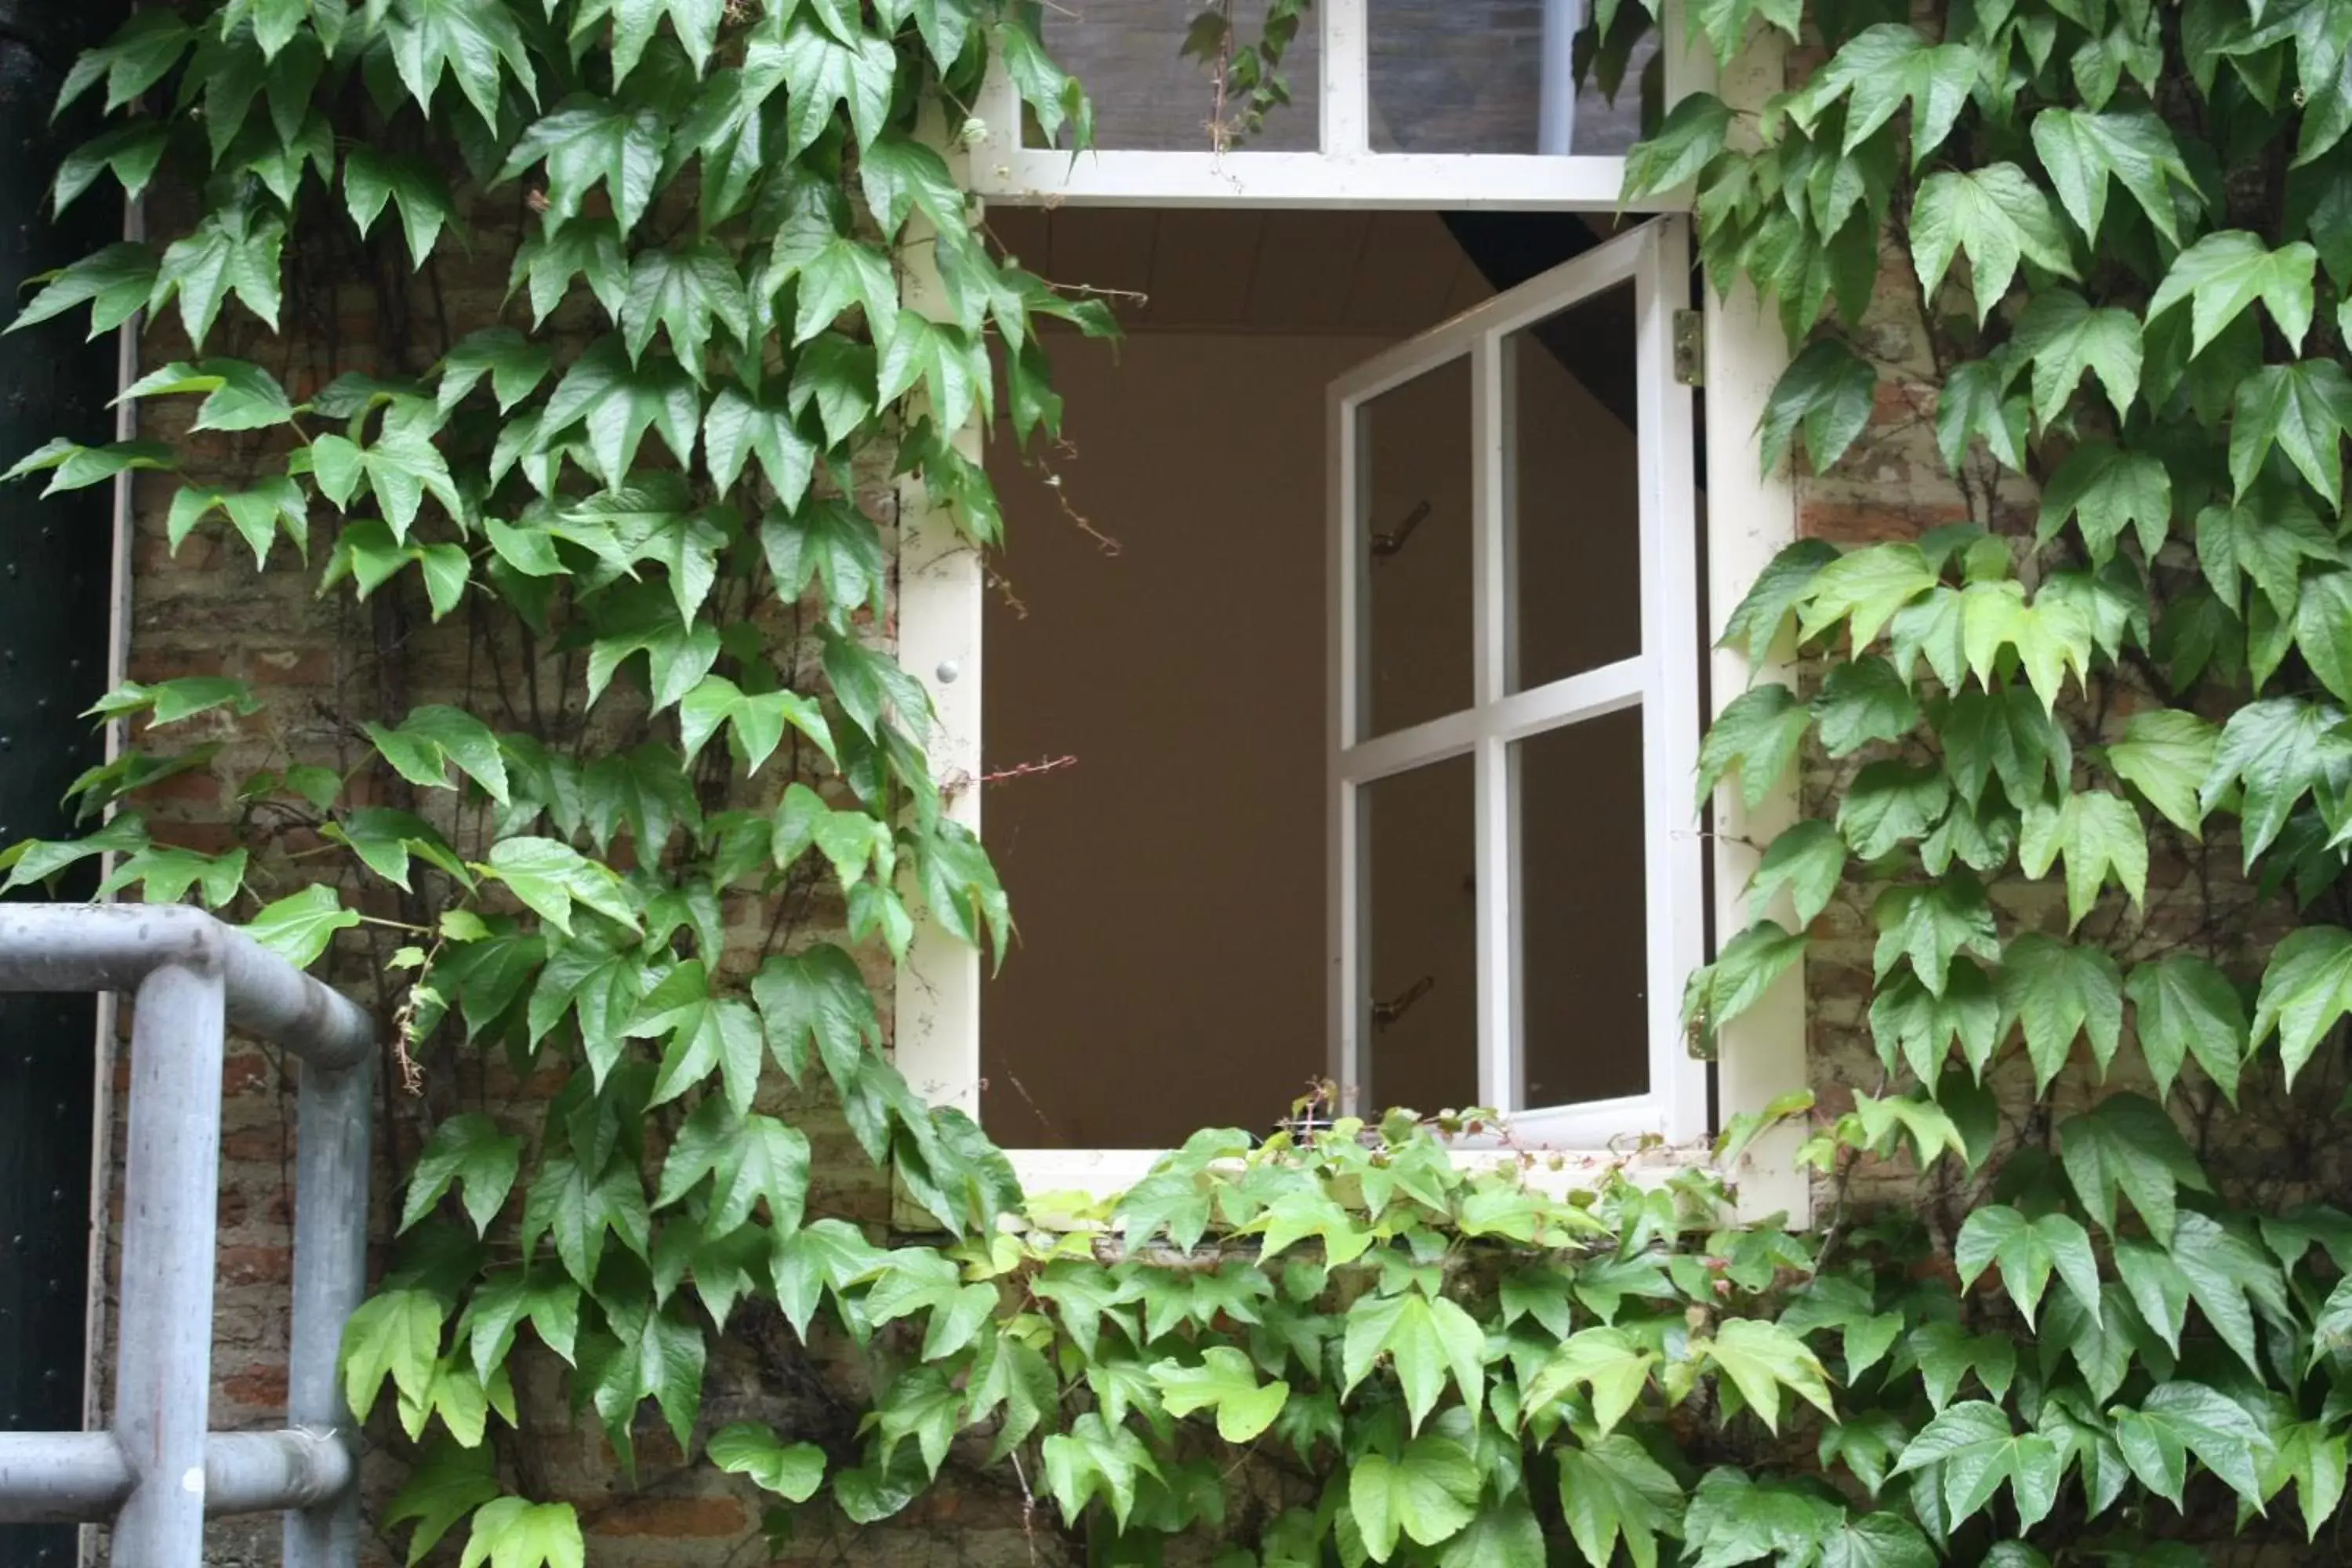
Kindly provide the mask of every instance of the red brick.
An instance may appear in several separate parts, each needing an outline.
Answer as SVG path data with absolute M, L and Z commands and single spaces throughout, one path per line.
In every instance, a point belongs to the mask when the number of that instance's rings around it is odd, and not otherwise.
M 268 1125 L 240 1128 L 226 1132 L 222 1140 L 222 1153 L 226 1159 L 275 1163 L 283 1154 L 290 1154 L 290 1134 L 282 1127 Z
M 254 1366 L 221 1378 L 217 1386 L 222 1394 L 236 1404 L 268 1408 L 283 1408 L 287 1398 L 287 1372 L 282 1365 Z
M 750 1518 L 740 1500 L 729 1496 L 677 1498 L 648 1498 L 627 1500 L 589 1523 L 590 1532 L 597 1535 L 671 1539 L 721 1539 L 741 1535 L 750 1526 Z
M 1810 501 L 1801 506 L 1799 524 L 1802 534 L 1840 543 L 1860 543 L 1914 539 L 1941 524 L 1969 521 L 1967 510 L 1961 503 Z
M 218 1249 L 215 1276 L 222 1283 L 233 1285 L 290 1284 L 292 1277 L 291 1250 L 285 1247 L 230 1246 Z

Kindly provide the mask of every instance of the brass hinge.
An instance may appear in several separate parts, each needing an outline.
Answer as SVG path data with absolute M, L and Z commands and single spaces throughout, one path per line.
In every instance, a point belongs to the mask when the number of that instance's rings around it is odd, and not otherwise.
M 1696 387 L 1704 384 L 1704 315 L 1697 310 L 1679 310 L 1673 313 L 1672 342 L 1675 381 L 1679 384 Z

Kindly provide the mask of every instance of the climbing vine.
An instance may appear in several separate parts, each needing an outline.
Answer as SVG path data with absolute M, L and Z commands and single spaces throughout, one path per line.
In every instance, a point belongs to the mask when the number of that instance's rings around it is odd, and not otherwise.
M 1199 1134 L 1121 1198 L 1044 1215 L 970 1120 L 921 1103 L 890 1063 L 871 975 L 905 956 L 918 917 L 1001 952 L 1008 901 L 927 754 L 929 699 L 888 653 L 896 531 L 915 508 L 988 548 L 1002 530 L 986 476 L 956 436 L 977 419 L 1025 442 L 1059 423 L 1040 323 L 1108 332 L 1109 315 L 999 256 L 950 162 L 992 59 L 1051 138 L 1090 119 L 1026 5 L 971 0 L 235 0 L 146 9 L 72 69 L 63 99 L 102 98 L 110 128 L 64 163 L 57 203 L 145 195 L 152 230 L 45 279 L 14 324 L 85 314 L 95 336 L 146 314 L 150 370 L 125 393 L 156 438 L 26 453 L 7 474 L 59 490 L 149 474 L 174 550 L 202 533 L 317 584 L 363 669 L 234 787 L 236 843 L 183 843 L 156 803 L 273 710 L 242 680 L 196 672 L 123 686 L 93 710 L 136 740 L 74 788 L 92 833 L 5 851 L 12 888 L 110 853 L 109 889 L 207 903 L 299 963 L 341 962 L 396 1027 L 397 1247 L 344 1347 L 349 1403 L 405 1468 L 377 1521 L 416 1561 L 447 1540 L 467 1568 L 577 1568 L 587 1552 L 577 1506 L 538 1467 L 518 1369 L 549 1367 L 628 1471 L 657 1442 L 759 1489 L 779 1537 L 813 1514 L 872 1526 L 958 1472 L 1011 1479 L 1045 1551 L 1148 1564 L 1181 1539 L 1231 1568 L 1433 1562 L 1444 1567 L 2190 1563 L 2233 1537 L 2337 1562 L 2352 1403 L 2352 1230 L 2336 1129 L 2352 987 L 2352 559 L 2342 542 L 2352 189 L 2352 10 L 2328 0 L 1979 0 L 1924 14 L 1843 0 L 1808 19 L 1818 63 L 1759 110 L 1688 96 L 1628 161 L 1635 193 L 1690 186 L 1710 277 L 1756 285 L 1801 347 L 1759 431 L 1763 464 L 1851 472 L 1916 435 L 1960 520 L 1887 543 L 1792 546 L 1733 615 L 1727 640 L 1759 663 L 1794 647 L 1801 677 L 1739 692 L 1706 740 L 1698 785 L 1763 795 L 1801 764 L 1820 810 L 1762 848 L 1751 924 L 1690 981 L 1686 1022 L 1702 1045 L 1799 963 L 1834 964 L 1842 910 L 1866 933 L 1872 1079 L 1831 1107 L 1801 1091 L 1727 1130 L 1716 1171 L 1791 1120 L 1827 1202 L 1819 1233 L 1734 1222 L 1724 1174 L 1450 1154 L 1451 1118 Z M 1284 103 L 1279 61 L 1306 6 L 1279 0 L 1259 43 L 1211 6 L 1194 35 L 1247 132 Z M 797 1423 L 705 1408 L 714 1349 L 777 1342 L 758 1374 L 821 1383 L 837 1417 Z M 930 1240 L 855 1224 L 827 1178 L 852 1149 L 898 1184 Z M 1693 0 L 1691 33 L 1727 64 L 1756 30 L 1801 39 L 1795 5 Z M 366 363 L 317 371 L 290 347 L 341 322 L 343 291 L 366 299 Z M 505 300 L 465 307 L 456 276 L 489 259 Z M 1595 34 L 1620 40 L 1641 15 L 1603 4 Z

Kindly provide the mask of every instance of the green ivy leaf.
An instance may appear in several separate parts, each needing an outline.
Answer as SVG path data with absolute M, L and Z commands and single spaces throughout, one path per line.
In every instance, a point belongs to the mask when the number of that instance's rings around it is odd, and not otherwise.
M 1627 1331 L 1614 1328 L 1599 1327 L 1584 1329 L 1566 1338 L 1526 1384 L 1520 1399 L 1520 1424 L 1564 1400 L 1573 1386 L 1583 1385 L 1590 1393 L 1593 1425 L 1605 1439 L 1638 1400 L 1660 1358 L 1656 1352 L 1641 1349 Z
M 2188 1380 L 2158 1384 L 2137 1410 L 2120 1406 L 2113 1412 L 2115 1437 L 2134 1475 L 2151 1490 L 2179 1507 L 2182 1506 L 2188 1458 L 2191 1454 L 2252 1507 L 2260 1508 L 2263 1497 L 2255 1466 L 2258 1456 L 2267 1456 L 2273 1447 L 2267 1434 L 2240 1405 L 2210 1387 Z
M 628 291 L 622 307 L 620 322 L 632 363 L 639 362 L 657 326 L 665 332 L 677 362 L 700 384 L 714 322 L 725 328 L 733 340 L 727 349 L 753 342 L 750 300 L 733 258 L 723 247 L 706 241 L 679 251 L 653 247 L 638 252 L 633 263 Z
M 859 151 L 869 150 L 881 135 L 888 111 L 897 60 L 887 42 L 862 33 L 845 39 L 820 26 L 805 9 L 790 18 L 780 42 L 768 33 L 754 37 L 746 62 L 747 72 L 773 64 L 788 86 L 786 158 L 797 160 L 831 124 L 836 105 L 846 108 Z
M 1547 1560 L 1543 1532 L 1527 1500 L 1516 1498 L 1499 1505 L 1482 1508 L 1468 1526 L 1446 1541 L 1437 1551 L 1438 1568 L 1544 1568 Z
M 394 67 L 419 110 L 431 118 L 433 96 L 445 74 L 455 79 L 463 96 L 488 125 L 499 124 L 501 74 L 509 75 L 527 97 L 536 101 L 537 81 L 515 14 L 500 0 L 400 0 L 385 27 Z M 529 1568 L 529 1564 L 494 1557 L 494 1568 Z M 469 1543 L 464 1568 L 472 1568 L 478 1560 Z M 580 1558 L 576 1545 L 568 1563 L 576 1568 Z M 565 1518 L 571 1517 L 568 1505 L 547 1505 L 561 1508 Z
M 2101 1310 L 2101 1285 L 2089 1236 L 2081 1224 L 2064 1214 L 2050 1214 L 2032 1219 L 2004 1205 L 1974 1210 L 1963 1223 L 1953 1258 L 1963 1288 L 1971 1287 L 1987 1268 L 1998 1265 L 2005 1289 L 2032 1327 L 2036 1309 L 2053 1270 L 2095 1323 Z
M 2135 1031 L 2160 1100 L 2167 1098 L 2185 1059 L 2191 1055 L 2234 1106 L 2242 1068 L 2250 1047 L 2249 1022 L 2237 989 L 2217 967 L 2197 954 L 2177 952 L 2133 968 L 2126 986 L 2135 1012 Z
M 520 1171 L 522 1139 L 501 1131 L 492 1119 L 478 1111 L 450 1117 L 436 1126 L 415 1159 L 398 1229 L 404 1233 L 425 1216 L 454 1184 L 463 1185 L 463 1204 L 478 1234 L 484 1234 L 508 1199 Z
M 262 908 L 244 929 L 250 938 L 299 968 L 306 968 L 326 952 L 336 931 L 354 928 L 362 921 L 359 912 L 344 908 L 333 887 L 317 884 Z
M 763 1489 L 796 1504 L 808 1500 L 823 1483 L 825 1468 L 824 1451 L 811 1442 L 783 1444 L 770 1426 L 754 1421 L 731 1424 L 712 1434 L 706 1446 L 709 1458 L 727 1473 L 745 1475 Z
M 1733 116 L 1729 108 L 1712 93 L 1696 92 L 1678 99 L 1654 132 L 1643 138 L 1627 152 L 1622 191 L 1628 198 L 1675 190 L 1696 177 L 1725 148 Z
M 1823 338 L 1809 345 L 1793 360 L 1774 386 L 1760 422 L 1759 454 L 1763 471 L 1769 477 L 1791 457 L 1794 440 L 1801 432 L 1812 472 L 1822 473 L 1832 468 L 1866 427 L 1874 404 L 1877 375 L 1874 368 L 1840 338 Z
M 1475 1517 L 1481 1488 L 1480 1474 L 1469 1452 L 1449 1438 L 1425 1435 L 1412 1439 L 1394 1460 L 1378 1452 L 1362 1455 L 1349 1471 L 1348 1504 L 1370 1559 L 1382 1563 L 1394 1554 L 1401 1533 L 1422 1546 L 1434 1546 L 1465 1527 Z
M 1912 255 L 1924 292 L 1932 299 L 1938 291 L 1956 255 L 1965 253 L 1969 259 L 1979 321 L 1983 321 L 2008 291 L 2021 262 L 2029 260 L 2048 273 L 2069 279 L 2076 277 L 2065 236 L 2048 196 L 2015 163 L 1999 163 L 1966 172 L 1944 171 L 1929 175 L 1919 186 L 1910 222 Z
M 1900 1059 L 1923 1083 L 1935 1080 L 1956 1041 L 1973 1078 L 1981 1079 L 2002 1031 L 2001 1006 L 1983 970 L 1969 959 L 1955 959 L 1947 973 L 1941 994 L 1930 992 L 1916 973 L 1906 969 L 1878 987 L 1870 1006 L 1870 1024 L 1879 1057 L 1891 1073 Z
M 1841 558 L 1836 547 L 1823 540 L 1803 539 L 1784 547 L 1763 570 L 1727 621 L 1717 647 L 1729 648 L 1744 646 L 1750 665 L 1762 665 L 1791 613 L 1807 597 L 1815 578 L 1825 565 Z
M 1856 857 L 1874 861 L 1906 840 L 1926 837 L 1945 814 L 1951 801 L 1951 784 L 1941 769 L 1883 760 L 1868 763 L 1856 773 L 1838 808 L 1836 826 Z
M 1810 707 L 1823 747 L 1832 757 L 1845 756 L 1873 742 L 1900 740 L 1919 723 L 1920 710 L 1911 692 L 1891 664 L 1876 656 L 1861 656 L 1834 667 Z
M 1349 1314 L 1343 1342 L 1343 1397 L 1364 1379 L 1380 1355 L 1389 1356 L 1405 1396 L 1412 1427 L 1416 1432 L 1435 1405 L 1450 1374 L 1474 1414 L 1480 1407 L 1486 1382 L 1483 1368 L 1484 1332 L 1456 1302 L 1410 1293 L 1370 1297 L 1358 1303 Z
M 1788 687 L 1769 681 L 1743 692 L 1724 709 L 1701 742 L 1696 795 L 1697 806 L 1703 810 L 1717 786 L 1736 769 L 1739 773 L 1743 800 L 1749 810 L 1757 809 L 1793 761 L 1813 715 Z
M 1866 28 L 1847 40 L 1821 70 L 1805 96 L 1808 116 L 1845 95 L 1847 104 L 1843 152 L 1850 156 L 1889 121 L 1907 100 L 1912 105 L 1911 166 L 1917 169 L 1947 139 L 1981 74 L 1979 53 L 1957 42 L 1931 44 L 1908 24 L 1889 22 Z
M 413 269 L 422 269 L 444 228 L 458 221 L 446 182 L 436 170 L 420 159 L 381 152 L 363 144 L 352 147 L 345 155 L 343 179 L 346 207 L 362 239 L 368 235 L 388 205 L 396 205 Z
M 2170 1119 L 2161 1107 L 2136 1094 L 2111 1095 L 2088 1110 L 2067 1119 L 2059 1125 L 2063 1165 L 2086 1213 L 2111 1237 L 2116 1231 L 2116 1194 L 2126 1196 L 2158 1241 L 2169 1245 L 2175 1230 L 2177 1190 L 2210 1191 L 2208 1181 Z
M 1658 1568 L 1658 1537 L 1678 1535 L 1686 1500 L 1680 1484 L 1638 1441 L 1627 1436 L 1611 1436 L 1591 1444 L 1563 1444 L 1552 1450 L 1559 1465 L 1560 1510 L 1573 1541 L 1590 1563 L 1612 1563 L 1620 1540 L 1637 1568 Z
M 1289 1397 L 1290 1385 L 1280 1379 L 1260 1384 L 1247 1355 L 1226 1345 L 1203 1350 L 1199 1365 L 1188 1365 L 1172 1359 L 1159 1361 L 1149 1371 L 1169 1414 L 1181 1418 L 1204 1409 L 1213 1411 L 1218 1434 L 1226 1443 L 1251 1444 L 1272 1425 Z
M 1973 1401 L 1954 1405 L 1938 1415 L 1906 1445 L 1894 1472 L 1904 1475 L 1934 1464 L 1939 1468 L 1946 1516 L 1957 1525 L 1986 1508 L 2004 1483 L 2010 1486 L 2021 1529 L 2030 1529 L 2048 1516 L 2054 1504 L 2065 1467 L 2066 1452 L 2053 1437 L 2012 1431 L 2009 1417 L 1994 1404 Z
M 420 1401 L 427 1392 L 438 1354 L 446 1308 L 429 1290 L 389 1289 L 372 1297 L 352 1313 L 345 1328 L 341 1351 L 345 1401 L 354 1416 L 364 1421 L 388 1376 L 403 1397 Z
M 2307 242 L 2295 241 L 2273 251 L 2258 236 L 2242 229 L 2207 234 L 2176 258 L 2150 301 L 2146 314 L 2151 321 L 2185 300 L 2190 302 L 2192 325 L 2191 355 L 2200 354 L 2236 318 L 2259 298 L 2291 346 L 2299 349 L 2311 323 L 2316 250 Z
M 2169 130 L 2157 115 L 2143 110 L 2088 112 L 2053 106 L 2034 114 L 2031 130 L 2033 145 L 2066 211 L 2087 239 L 2095 242 L 2101 234 L 2110 178 L 2120 182 L 2164 238 L 2178 245 L 2179 234 L 2174 186 L 2193 189 L 2195 182 Z
M 1804 930 L 1826 909 L 1843 879 L 1847 857 L 1845 845 L 1832 824 L 1816 819 L 1799 822 L 1775 837 L 1762 857 L 1746 891 L 1750 916 L 1760 919 L 1772 900 L 1785 889 L 1791 899 L 1797 929 Z
M 181 321 L 192 346 L 201 349 L 225 301 L 232 295 L 275 331 L 278 331 L 280 256 L 287 231 L 284 220 L 250 202 L 209 210 L 194 230 L 166 248 L 145 308 L 152 313 L 176 295 Z
M 2066 795 L 2063 805 L 2053 806 L 2045 800 L 2032 801 L 2022 813 L 2019 848 L 2020 865 L 2029 878 L 2042 878 L 2061 855 L 2064 856 L 2070 931 L 2089 913 L 2111 876 L 2137 905 L 2145 902 L 2148 859 L 2145 829 L 2136 810 L 2120 797 L 2098 790 Z
M 2086 371 L 2099 380 L 2120 423 L 2127 418 L 2140 386 L 2143 353 L 2140 321 L 2131 310 L 2094 308 L 2070 289 L 2038 290 L 2019 317 L 2009 348 L 2017 362 L 2032 363 L 2032 403 L 2035 419 L 2046 427 L 2061 417 Z
M 640 1175 L 629 1162 L 616 1162 L 600 1171 L 593 1171 L 569 1152 L 542 1158 L 527 1194 L 520 1238 L 527 1264 L 541 1237 L 551 1236 L 559 1259 L 570 1278 L 584 1290 L 592 1289 L 608 1234 L 618 1236 L 626 1248 L 642 1259 L 649 1256 L 650 1221 Z
M 1801 1340 L 1782 1326 L 1759 1319 L 1735 1318 L 1723 1321 L 1704 1348 L 1704 1356 L 1730 1379 L 1741 1396 L 1771 1430 L 1777 1432 L 1781 1389 L 1785 1387 L 1833 1419 L 1837 1415 L 1827 1387 L 1825 1372 Z
M 2285 697 L 2253 702 L 2236 710 L 2226 723 L 2198 800 L 2200 812 L 2210 816 L 2235 785 L 2242 793 L 2240 806 L 2244 866 L 2251 871 L 2255 859 L 2276 840 L 2293 810 L 2306 794 L 2317 792 L 2323 800 L 2342 800 L 2352 783 L 2352 741 L 2336 733 L 2345 715 L 2334 706 Z
M 2128 529 L 2138 538 L 2145 557 L 2152 561 L 2164 543 L 2171 523 L 2172 490 L 2168 475 L 2160 460 L 2145 453 L 2127 452 L 2108 443 L 2085 443 L 2070 453 L 2044 487 L 2037 531 L 2037 544 L 2048 544 L 2070 517 L 2074 518 L 2094 564 L 2103 564 L 2114 556 L 2116 543 Z
M 1948 374 L 1937 395 L 1936 431 L 1938 448 L 1948 472 L 1959 475 L 1971 440 L 1982 438 L 1991 455 L 2005 468 L 2021 471 L 2026 467 L 2023 453 L 2030 420 L 2030 405 L 2025 396 L 2009 392 L 2015 367 L 2004 357 L 1959 363 Z
M 661 1105 L 702 1084 L 715 1070 L 720 1075 L 726 1100 L 740 1115 L 749 1111 L 757 1088 L 765 1041 L 756 1012 L 740 999 L 713 994 L 702 959 L 682 963 L 645 995 L 623 1033 L 632 1037 L 668 1037 L 649 1105 Z
M 1941 994 L 1955 954 L 1969 951 L 1990 960 L 2000 956 L 1994 920 L 1981 883 L 1965 872 L 1956 872 L 1931 885 L 1900 885 L 1885 889 L 1874 904 L 1873 916 L 1880 932 L 1873 957 L 1875 977 L 1883 982 L 1899 962 L 1906 962 L 1931 994 Z
M 2298 929 L 2281 940 L 2272 953 L 2260 987 L 2251 1040 L 2256 1047 L 2276 1031 L 2286 1082 L 2291 1086 L 2322 1040 L 2352 1006 L 2352 933 L 2332 925 L 2315 925 Z
M 750 1221 L 758 1204 L 766 1202 L 772 1235 L 783 1236 L 799 1227 L 810 1181 L 810 1145 L 803 1132 L 768 1115 L 739 1113 L 723 1099 L 707 1099 L 684 1123 L 665 1161 L 654 1208 L 664 1208 L 681 1201 L 706 1175 L 713 1178 L 704 1230 L 715 1237 L 731 1233 Z
M 406 1568 L 415 1568 L 457 1521 L 500 1495 L 501 1489 L 493 1468 L 494 1457 L 488 1447 L 468 1449 L 443 1436 L 425 1447 L 399 1488 L 384 1506 L 383 1521 L 385 1529 L 414 1522 L 406 1557 Z
M 1761 920 L 1727 942 L 1714 963 L 1692 973 L 1685 985 L 1681 1024 L 1703 1046 L 1711 1047 L 1721 1027 L 1756 1004 L 1779 978 L 1801 960 L 1808 945 L 1802 932 L 1792 933 L 1774 921 Z

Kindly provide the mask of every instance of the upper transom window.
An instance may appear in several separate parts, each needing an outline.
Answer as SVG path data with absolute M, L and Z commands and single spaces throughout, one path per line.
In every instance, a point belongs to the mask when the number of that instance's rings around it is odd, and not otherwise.
M 1265 35 L 1268 0 L 1059 0 L 1040 7 L 1035 24 L 1049 52 L 1087 88 L 1094 105 L 1092 149 L 1073 153 L 1070 126 L 1045 127 L 1022 110 L 1012 78 L 1000 67 L 976 106 L 987 136 L 973 151 L 971 176 L 982 195 L 1009 199 L 1136 199 L 1278 205 L 1607 207 L 1620 198 L 1623 155 L 1678 90 L 1671 26 L 1654 26 L 1639 0 L 1616 5 L 1604 37 L 1590 0 L 1316 0 L 1279 61 L 1277 102 L 1249 91 L 1250 51 Z

